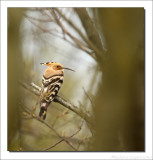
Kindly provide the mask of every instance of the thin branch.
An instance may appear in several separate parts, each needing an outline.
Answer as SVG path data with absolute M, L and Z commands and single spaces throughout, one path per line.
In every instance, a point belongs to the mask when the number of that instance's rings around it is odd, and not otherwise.
M 86 96 L 89 100 L 92 106 L 94 107 L 94 105 L 92 101 L 92 100 L 88 94 L 85 90 L 83 86 L 83 90 Z
M 31 19 L 25 16 L 27 19 L 29 21 L 35 26 L 39 28 L 39 29 L 45 33 L 49 33 L 52 34 L 52 32 L 51 31 L 47 29 L 42 27 L 42 26 L 39 25 Z
M 40 92 L 41 92 L 41 88 L 32 82 L 29 84 L 34 88 Z
M 53 148 L 59 144 L 63 141 L 65 140 L 63 139 L 62 139 L 53 145 L 45 149 L 44 151 L 46 151 Z M 73 134 L 69 137 L 65 138 L 68 139 L 69 139 L 78 134 L 82 128 L 83 122 L 82 120 L 82 123 L 78 130 Z
M 90 117 L 84 113 L 81 112 L 78 107 L 75 106 L 63 98 L 59 96 L 57 96 L 54 98 L 54 102 L 56 102 L 60 104 L 66 108 L 70 110 L 75 113 L 87 122 L 87 123 L 90 127 L 94 125 L 93 124 L 91 117 Z M 21 82 L 19 82 L 22 86 L 23 87 L 29 90 L 33 93 L 38 96 L 40 96 L 40 94 L 41 88 L 32 82 L 32 84 L 31 82 L 29 86 L 28 84 Z
M 52 126 L 54 126 L 58 119 L 62 117 L 67 114 L 69 110 L 64 111 L 62 114 L 61 114 L 57 116 L 52 124 Z
M 71 138 L 79 133 L 82 128 L 83 124 L 84 121 L 83 120 L 80 126 L 79 126 L 77 131 L 68 138 Z
M 26 112 L 32 115 L 33 118 L 42 123 L 52 130 L 60 139 L 61 137 L 61 140 L 65 141 L 73 150 L 77 151 L 77 150 L 66 138 L 61 136 L 55 129 L 46 122 L 37 116 L 33 113 L 32 114 L 32 110 L 31 110 L 26 106 L 23 104 L 20 105 L 25 109 L 26 109 Z
M 102 51 L 97 48 L 86 36 L 82 33 L 78 27 L 75 26 L 77 25 L 75 25 L 61 12 L 58 8 L 54 8 L 54 11 L 55 9 L 57 13 L 70 25 L 74 28 L 84 41 L 88 44 L 91 49 L 95 51 L 97 58 L 101 58 L 102 56 L 101 57 Z
M 104 49 L 103 48 L 101 39 L 97 29 L 96 26 L 95 26 L 93 21 L 89 15 L 86 9 L 87 8 L 76 8 L 74 9 L 75 11 L 78 15 L 82 23 L 83 27 L 84 27 L 88 37 L 88 40 L 89 38 L 91 42 L 95 44 L 94 45 L 104 53 Z
M 40 96 L 40 90 L 41 90 L 41 88 L 38 89 L 34 88 L 34 86 L 33 87 L 31 87 L 33 85 L 33 83 L 30 84 L 29 86 L 29 85 L 20 81 L 19 81 L 19 83 L 24 88 L 32 92 L 32 93 L 35 94 L 36 96 Z M 31 85 L 31 86 L 30 85 Z M 40 89 L 40 90 L 39 90 Z
M 75 42 L 78 47 L 86 52 L 91 56 L 94 58 L 95 58 L 95 54 L 94 56 L 93 52 L 89 52 L 88 49 L 88 47 L 81 41 L 72 35 L 64 26 L 59 19 L 54 11 L 55 10 L 49 9 L 48 10 L 50 11 L 54 18 L 56 22 L 61 28 L 63 32 L 64 38 L 66 41 L 65 34 L 66 34 Z M 50 17 L 48 14 L 47 15 Z
M 42 14 L 48 16 L 49 19 L 47 20 L 51 20 L 47 22 L 53 22 L 57 24 L 62 30 L 63 31 L 63 35 L 67 34 L 75 43 L 75 44 L 70 41 L 64 36 L 64 40 L 65 40 L 69 43 L 75 47 L 76 47 L 83 50 L 84 51 L 94 58 L 95 58 L 95 56 L 93 52 L 92 51 L 88 51 L 90 50 L 85 44 L 75 37 L 69 32 L 68 31 L 59 20 L 55 13 L 54 12 L 52 12 L 55 19 L 54 21 L 51 16 L 45 12 L 42 12 L 42 10 L 40 10 Z M 39 21 L 39 19 L 32 17 L 30 17 L 26 15 L 24 16 L 34 25 L 39 28 L 39 29 L 45 33 L 48 33 L 56 37 L 58 36 L 58 37 L 63 39 L 63 38 L 53 33 L 54 29 L 53 31 L 48 30 L 45 28 L 39 25 L 33 21 L 31 20 L 35 20 Z M 42 22 L 41 18 L 40 21 L 41 22 Z
M 44 151 L 46 151 L 53 148 L 65 140 L 63 139 L 62 139 L 53 145 L 43 150 Z
M 24 14 L 25 17 L 29 19 L 30 19 L 41 22 L 48 22 L 46 23 L 51 22 L 50 19 L 44 19 L 36 18 L 32 16 L 28 16 L 27 14 Z
M 32 21 L 33 19 L 34 21 L 34 17 L 30 17 L 26 15 L 24 16 L 35 26 L 39 28 L 42 32 L 50 34 L 55 37 L 57 38 L 57 37 L 61 39 L 63 39 L 63 37 L 59 35 L 58 34 L 62 34 L 60 32 L 56 30 L 51 30 L 53 31 L 48 30 L 41 26 Z M 82 47 L 82 48 L 77 45 L 74 43 L 70 41 L 65 37 L 64 40 L 69 43 L 69 44 L 75 46 L 73 47 L 81 49 L 88 53 L 88 51 L 90 55 L 90 53 L 86 48 Z M 54 33 L 55 31 L 57 34 Z M 37 19 L 38 21 L 40 20 L 38 19 Z M 42 22 L 42 20 L 39 21 Z

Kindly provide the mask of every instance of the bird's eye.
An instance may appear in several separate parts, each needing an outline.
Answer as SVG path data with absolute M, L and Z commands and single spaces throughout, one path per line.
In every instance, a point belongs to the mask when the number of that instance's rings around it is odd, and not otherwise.
M 59 65 L 56 66 L 59 70 L 60 66 Z

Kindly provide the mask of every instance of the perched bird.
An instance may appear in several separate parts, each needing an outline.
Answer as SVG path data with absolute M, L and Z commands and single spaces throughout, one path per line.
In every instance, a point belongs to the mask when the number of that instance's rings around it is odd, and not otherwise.
M 46 63 L 40 63 L 40 64 L 48 66 L 48 68 L 46 69 L 42 78 L 42 87 L 40 97 L 40 109 L 39 116 L 43 118 L 44 120 L 46 117 L 47 109 L 50 103 L 51 103 L 58 93 L 59 90 L 63 82 L 64 76 L 63 68 L 69 70 L 74 71 L 74 70 L 67 68 L 63 67 L 61 64 L 54 62 L 48 62 Z

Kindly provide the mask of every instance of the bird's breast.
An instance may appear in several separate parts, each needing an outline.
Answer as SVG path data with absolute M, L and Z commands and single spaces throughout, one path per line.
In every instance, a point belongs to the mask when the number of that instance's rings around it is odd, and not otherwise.
M 55 75 L 60 75 L 64 76 L 64 72 L 61 70 L 54 70 L 49 67 L 50 68 L 47 68 L 44 74 L 45 79 L 46 78 L 49 78 Z

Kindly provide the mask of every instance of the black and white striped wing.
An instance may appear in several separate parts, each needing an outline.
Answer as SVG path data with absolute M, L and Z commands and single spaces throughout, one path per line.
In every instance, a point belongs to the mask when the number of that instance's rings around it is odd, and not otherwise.
M 57 95 L 60 88 L 63 82 L 63 75 L 56 75 L 52 76 L 53 77 L 46 79 L 44 76 L 42 79 L 42 83 L 43 85 L 41 93 L 41 101 L 45 101 L 49 103 L 52 102 L 56 95 Z
M 39 116 L 44 118 L 43 119 L 47 118 L 46 117 L 47 109 L 49 105 L 53 100 L 58 93 L 59 90 L 63 82 L 63 75 L 55 75 L 47 79 L 44 77 L 42 78 L 42 82 L 43 86 L 41 91 L 40 100 L 40 109 Z

